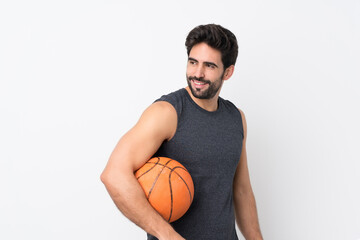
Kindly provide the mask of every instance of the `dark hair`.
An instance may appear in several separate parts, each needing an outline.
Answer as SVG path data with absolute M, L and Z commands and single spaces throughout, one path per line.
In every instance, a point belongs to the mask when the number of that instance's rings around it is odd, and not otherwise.
M 186 39 L 185 45 L 187 49 L 188 56 L 193 46 L 199 43 L 205 43 L 211 47 L 220 51 L 221 52 L 222 62 L 224 66 L 224 70 L 231 65 L 235 65 L 238 53 L 238 47 L 237 40 L 234 34 L 230 30 L 226 29 L 219 25 L 213 24 L 209 24 L 205 25 L 200 25 L 191 30 L 188 35 Z

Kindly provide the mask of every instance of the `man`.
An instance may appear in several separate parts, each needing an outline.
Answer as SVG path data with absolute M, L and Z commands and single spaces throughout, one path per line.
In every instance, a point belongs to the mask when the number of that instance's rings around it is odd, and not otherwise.
M 101 178 L 116 205 L 124 215 L 148 233 L 148 239 L 168 240 L 172 239 L 205 240 L 233 240 L 238 239 L 235 229 L 235 219 L 242 233 L 246 239 L 262 239 L 259 226 L 255 201 L 248 172 L 246 152 L 246 125 L 244 113 L 238 109 L 230 102 L 219 97 L 220 92 L 223 82 L 232 76 L 238 52 L 237 38 L 228 30 L 218 25 L 210 24 L 196 27 L 189 33 L 185 44 L 187 48 L 188 58 L 187 70 L 186 74 L 188 87 L 164 96 L 159 99 L 146 109 L 135 126 L 120 139 L 111 156 Z M 193 179 L 195 191 L 193 202 L 186 214 L 178 220 L 170 224 L 163 219 L 149 204 L 142 189 L 134 176 L 134 172 L 139 168 L 149 159 L 155 156 L 169 157 L 182 163 L 189 171 Z

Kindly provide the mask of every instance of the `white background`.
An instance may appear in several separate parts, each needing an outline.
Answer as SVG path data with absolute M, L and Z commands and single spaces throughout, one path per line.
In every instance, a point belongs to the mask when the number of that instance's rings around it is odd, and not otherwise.
M 144 109 L 160 96 L 185 86 L 186 54 L 184 44 L 187 33 L 198 24 L 218 23 L 236 33 L 240 48 L 235 74 L 223 87 L 222 97 L 230 100 L 244 111 L 248 122 L 248 158 L 253 188 L 256 196 L 261 227 L 265 239 L 291 240 L 339 240 L 360 238 L 360 140 L 359 86 L 360 76 L 360 2 L 356 0 L 330 0 L 184 1 L 8 1 L 0 2 L 0 225 L 0 239 L 145 239 L 145 233 L 127 219 L 116 209 L 99 178 L 109 156 L 119 138 L 134 125 Z

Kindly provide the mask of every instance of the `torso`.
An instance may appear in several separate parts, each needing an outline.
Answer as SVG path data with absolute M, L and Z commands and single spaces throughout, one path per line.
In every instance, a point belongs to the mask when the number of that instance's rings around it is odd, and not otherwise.
M 190 96 L 186 89 L 182 89 L 161 98 L 158 101 L 166 101 L 173 105 L 177 113 L 178 122 L 175 134 L 169 141 L 165 141 L 154 156 L 162 156 L 171 158 L 177 160 L 187 168 L 193 178 L 195 191 L 193 202 L 186 214 L 178 220 L 172 223 L 173 228 L 187 239 L 227 239 L 232 240 L 237 239 L 235 228 L 235 219 L 234 215 L 232 194 L 234 174 L 241 154 L 243 135 L 243 129 L 241 115 L 239 111 L 232 103 L 221 98 L 218 101 L 218 110 L 211 112 L 207 111 L 197 105 Z M 155 239 L 150 236 L 149 239 Z

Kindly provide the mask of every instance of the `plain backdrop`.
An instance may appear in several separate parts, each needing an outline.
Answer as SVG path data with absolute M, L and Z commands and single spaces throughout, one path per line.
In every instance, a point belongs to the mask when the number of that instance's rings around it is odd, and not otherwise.
M 230 100 L 245 112 L 248 124 L 248 159 L 252 183 L 257 202 L 261 228 L 265 239 L 276 240 L 355 240 L 360 238 L 360 140 L 359 84 L 360 78 L 360 5 L 359 0 L 329 0 L 179 1 L 117 1 L 111 0 L 15 1 L 0 1 L 0 239 L 89 239 L 145 239 L 145 233 L 118 211 L 100 181 L 99 177 L 115 145 L 122 135 L 134 125 L 144 109 L 160 96 L 186 86 L 185 74 L 187 57 L 184 42 L 189 31 L 198 24 L 218 23 L 236 33 L 239 44 L 239 55 L 234 76 L 224 84 L 221 96 Z

